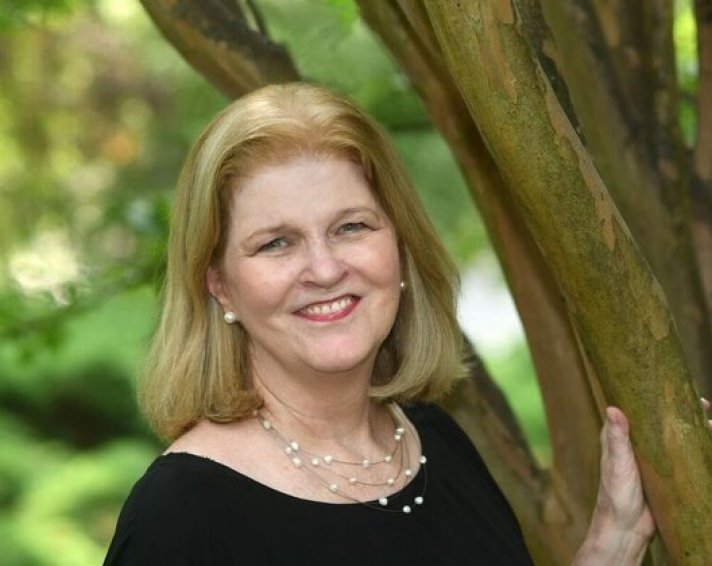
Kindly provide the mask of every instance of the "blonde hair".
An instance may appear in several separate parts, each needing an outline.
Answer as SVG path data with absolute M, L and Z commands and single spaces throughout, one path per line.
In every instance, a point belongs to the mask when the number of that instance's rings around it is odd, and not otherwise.
M 382 129 L 351 101 L 324 88 L 302 83 L 266 86 L 232 103 L 207 126 L 189 153 L 178 182 L 172 214 L 162 312 L 139 385 L 139 403 L 150 424 L 161 437 L 172 440 L 203 418 L 224 422 L 245 418 L 262 404 L 249 377 L 248 337 L 239 324 L 227 325 L 222 321 L 222 309 L 206 288 L 206 271 L 222 259 L 228 224 L 228 201 L 238 179 L 262 167 L 305 154 L 345 156 L 361 165 L 377 199 L 395 227 L 407 288 L 402 295 L 395 322 L 377 357 L 370 394 L 374 399 L 403 401 L 434 400 L 448 391 L 454 380 L 464 374 L 461 361 L 462 339 L 455 312 L 458 276 L 392 146 Z

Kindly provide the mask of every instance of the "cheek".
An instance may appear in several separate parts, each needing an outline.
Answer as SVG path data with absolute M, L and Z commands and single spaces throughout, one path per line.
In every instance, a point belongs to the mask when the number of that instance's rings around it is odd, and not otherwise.
M 401 277 L 400 260 L 398 249 L 394 239 L 389 237 L 384 239 L 380 246 L 374 248 L 367 261 L 374 278 L 384 285 L 390 286 L 399 282 Z
M 233 302 L 236 306 L 238 317 L 245 320 L 259 316 L 263 313 L 279 305 L 283 300 L 289 286 L 282 273 L 278 270 L 261 267 L 248 267 L 237 270 L 232 279 L 231 292 Z

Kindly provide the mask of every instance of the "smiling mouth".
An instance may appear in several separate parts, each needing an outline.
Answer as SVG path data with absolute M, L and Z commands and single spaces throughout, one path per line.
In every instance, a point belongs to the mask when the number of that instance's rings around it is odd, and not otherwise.
M 348 295 L 331 301 L 311 304 L 295 312 L 299 316 L 312 320 L 321 321 L 331 321 L 343 318 L 349 314 L 354 310 L 360 299 L 352 295 Z

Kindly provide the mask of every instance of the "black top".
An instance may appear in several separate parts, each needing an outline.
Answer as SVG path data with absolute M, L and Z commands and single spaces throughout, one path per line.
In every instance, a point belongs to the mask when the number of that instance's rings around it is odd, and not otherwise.
M 518 524 L 509 506 L 467 436 L 443 410 L 433 405 L 418 405 L 405 410 L 419 433 L 426 462 L 412 481 L 401 492 L 389 498 L 388 508 L 400 509 L 407 504 L 412 508 L 411 514 L 382 512 L 359 503 L 341 504 L 309 501 L 279 492 L 217 462 L 187 453 L 173 453 L 157 458 L 134 487 L 123 508 L 104 565 L 160 566 L 283 565 L 335 566 L 392 565 L 426 566 L 507 565 L 531 564 Z M 413 500 L 422 494 L 422 506 Z

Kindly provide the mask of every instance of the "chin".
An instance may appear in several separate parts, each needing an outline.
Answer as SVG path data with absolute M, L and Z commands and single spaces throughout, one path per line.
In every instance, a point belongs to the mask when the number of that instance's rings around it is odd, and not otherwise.
M 343 359 L 337 360 L 318 360 L 308 364 L 312 369 L 318 372 L 327 374 L 331 373 L 336 374 L 349 372 L 356 369 L 364 364 L 367 360 L 361 359 L 357 360 Z
M 332 351 L 327 354 L 318 354 L 311 356 L 307 363 L 311 367 L 315 370 L 322 373 L 342 373 L 351 371 L 363 366 L 365 364 L 372 364 L 375 358 L 375 354 L 371 351 L 361 352 L 355 352 L 351 347 L 348 352 L 339 353 Z

